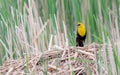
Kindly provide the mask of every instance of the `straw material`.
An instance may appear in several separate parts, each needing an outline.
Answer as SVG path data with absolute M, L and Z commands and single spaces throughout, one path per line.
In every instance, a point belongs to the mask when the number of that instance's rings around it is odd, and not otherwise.
M 21 75 L 26 74 L 28 75 L 30 74 L 39 75 L 37 74 L 42 75 L 46 74 L 51 75 L 69 75 L 73 74 L 78 75 L 86 75 L 88 71 L 91 71 L 92 75 L 97 75 L 97 69 L 95 61 L 96 61 L 96 54 L 99 49 L 99 46 L 96 44 L 91 44 L 91 45 L 83 47 L 66 47 L 64 48 L 57 46 L 52 47 L 50 51 L 50 49 L 41 54 L 35 55 L 34 54 L 28 55 L 28 58 L 14 60 L 10 60 L 10 59 L 4 63 L 4 65 L 0 67 L 0 74 L 17 75 Z

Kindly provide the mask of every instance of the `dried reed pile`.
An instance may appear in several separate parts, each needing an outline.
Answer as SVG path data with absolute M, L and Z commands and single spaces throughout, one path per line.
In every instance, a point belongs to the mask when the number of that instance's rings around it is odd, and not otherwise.
M 96 53 L 98 54 L 100 48 L 99 45 L 98 45 L 94 43 L 94 44 L 89 45 L 84 47 L 63 47 L 55 46 L 41 54 L 35 55 L 36 54 L 27 55 L 27 57 L 23 59 L 11 60 L 6 61 L 2 67 L 0 67 L 0 74 L 15 75 L 21 75 L 25 74 L 30 75 L 28 74 L 41 75 L 46 75 L 44 74 L 53 75 L 82 75 L 86 75 L 88 71 L 91 72 L 92 75 L 97 75 L 97 67 L 95 61 L 96 63 Z

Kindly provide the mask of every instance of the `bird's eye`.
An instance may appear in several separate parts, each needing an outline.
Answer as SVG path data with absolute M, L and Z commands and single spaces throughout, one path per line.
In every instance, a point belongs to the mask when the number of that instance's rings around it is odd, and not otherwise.
M 81 24 L 78 24 L 79 27 Z

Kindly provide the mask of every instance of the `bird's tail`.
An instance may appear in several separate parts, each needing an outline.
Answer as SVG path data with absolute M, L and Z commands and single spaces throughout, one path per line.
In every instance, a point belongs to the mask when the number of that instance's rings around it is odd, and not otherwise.
M 83 47 L 84 46 L 83 41 L 78 41 L 80 42 L 77 42 L 76 46 Z

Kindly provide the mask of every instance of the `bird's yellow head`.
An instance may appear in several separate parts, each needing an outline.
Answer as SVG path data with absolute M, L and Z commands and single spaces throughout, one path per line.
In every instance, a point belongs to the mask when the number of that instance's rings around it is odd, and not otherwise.
M 79 22 L 77 26 L 78 26 L 77 29 L 78 34 L 83 37 L 84 35 L 85 37 L 86 32 L 85 25 L 84 24 Z
M 77 25 L 79 29 L 85 29 L 85 27 L 83 23 L 78 22 L 78 25 Z

